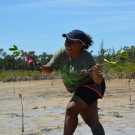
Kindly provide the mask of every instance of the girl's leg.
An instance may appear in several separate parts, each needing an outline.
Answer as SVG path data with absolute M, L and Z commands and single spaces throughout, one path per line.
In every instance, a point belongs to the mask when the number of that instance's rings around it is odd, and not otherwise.
M 87 108 L 80 113 L 81 116 L 87 125 L 91 128 L 93 135 L 105 135 L 104 129 L 103 128 L 99 121 L 98 114 L 97 102 L 95 102 L 92 104 Z
M 64 135 L 73 135 L 74 132 L 78 124 L 78 114 L 88 107 L 88 106 L 82 99 L 75 95 L 74 95 L 68 104 L 66 110 L 65 120 L 64 131 Z

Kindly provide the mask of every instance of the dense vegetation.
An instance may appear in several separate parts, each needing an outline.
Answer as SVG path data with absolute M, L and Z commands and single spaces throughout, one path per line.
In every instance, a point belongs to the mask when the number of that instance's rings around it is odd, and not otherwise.
M 119 59 L 119 56 L 118 58 L 121 48 L 119 51 L 115 52 L 114 48 L 110 49 L 104 49 L 103 45 L 103 41 L 100 45 L 100 47 L 98 55 L 94 56 L 98 63 L 104 63 L 104 59 L 106 59 L 111 61 L 115 61 L 118 63 L 115 65 L 108 64 L 104 66 L 103 70 L 104 74 L 107 77 L 116 78 L 134 78 L 135 76 L 135 46 L 127 47 L 129 46 L 124 46 L 123 48 L 124 52 L 128 55 L 128 59 L 127 57 L 126 60 Z M 29 64 L 27 64 L 24 60 L 23 56 L 16 57 L 13 55 L 8 55 L 5 51 L 4 53 L 4 49 L 0 49 L 0 80 L 3 80 L 3 82 L 5 78 L 8 78 L 10 80 L 14 80 L 13 78 L 17 77 L 26 78 L 23 80 L 26 80 L 31 77 L 35 79 L 42 79 L 41 75 L 39 72 L 35 71 L 35 68 L 33 63 Z M 40 55 L 35 55 L 35 51 L 31 51 L 26 53 L 29 59 L 31 57 L 33 58 L 35 62 L 38 61 L 42 63 L 43 64 L 47 64 L 45 63 L 49 62 L 53 55 L 52 54 L 48 54 L 45 52 L 44 52 Z M 52 75 L 60 75 L 58 74 L 60 73 L 56 72 Z M 89 52 L 92 53 L 92 52 L 93 51 Z M 27 78 L 24 77 L 28 76 L 27 77 Z M 47 77 L 48 76 L 44 77 L 47 78 Z
M 105 77 L 110 78 L 134 78 L 135 80 L 135 46 L 130 46 L 132 47 L 125 46 L 119 50 L 120 51 L 115 52 L 114 48 L 105 50 L 103 47 L 103 41 L 102 44 L 100 46 L 100 50 L 98 56 L 95 56 L 95 58 L 98 62 L 99 63 L 104 63 L 104 59 L 107 59 L 112 61 L 116 61 L 117 63 L 116 65 L 108 64 L 103 67 L 103 70 Z M 119 57 L 121 49 L 123 49 L 125 54 L 127 55 L 127 58 L 125 59 L 120 59 Z
M 23 56 L 16 57 L 15 55 L 7 55 L 5 51 L 4 53 L 4 49 L 0 49 L 0 70 L 5 70 L 3 71 L 7 70 L 5 71 L 10 70 L 34 70 L 35 68 L 33 63 L 29 64 L 27 64 L 24 60 Z M 33 58 L 35 62 L 38 61 L 39 61 L 44 64 L 47 64 L 45 63 L 49 62 L 53 55 L 51 54 L 52 55 L 48 55 L 48 54 L 44 52 L 40 55 L 38 56 L 37 54 L 36 56 L 34 51 L 29 51 L 31 52 L 26 53 L 29 59 L 31 57 Z

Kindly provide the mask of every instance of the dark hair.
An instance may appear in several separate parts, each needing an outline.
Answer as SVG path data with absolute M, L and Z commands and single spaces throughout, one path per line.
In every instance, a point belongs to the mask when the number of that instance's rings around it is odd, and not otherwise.
M 81 49 L 88 49 L 90 45 L 91 46 L 93 43 L 93 41 L 91 36 L 87 34 L 80 30 L 72 30 L 71 32 L 62 34 L 63 37 L 67 37 L 72 40 L 77 40 L 81 43 L 84 44 L 83 48 Z
M 82 49 L 86 49 L 87 50 L 91 45 L 92 47 L 93 42 L 94 43 L 91 36 L 87 34 L 88 39 L 86 44 L 84 45 Z M 80 40 L 80 42 L 81 42 L 81 41 Z

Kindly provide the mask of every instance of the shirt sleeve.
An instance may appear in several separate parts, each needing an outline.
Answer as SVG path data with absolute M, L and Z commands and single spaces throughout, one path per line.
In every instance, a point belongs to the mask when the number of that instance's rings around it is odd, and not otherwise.
M 57 50 L 52 58 L 49 63 L 46 64 L 48 65 L 54 70 L 58 70 L 60 66 L 60 62 L 63 48 L 59 48 L 61 49 Z

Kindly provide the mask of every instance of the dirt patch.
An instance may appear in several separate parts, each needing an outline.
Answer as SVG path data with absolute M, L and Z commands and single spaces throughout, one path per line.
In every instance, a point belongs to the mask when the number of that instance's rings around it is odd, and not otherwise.
M 45 80 L 41 81 L 32 81 L 16 82 L 4 83 L 0 82 L 0 134 L 3 135 L 22 135 L 20 134 L 27 135 L 62 135 L 63 131 L 65 111 L 66 106 L 70 99 L 72 94 L 68 93 L 65 88 L 61 80 L 54 80 L 52 84 L 52 80 Z M 128 87 L 126 83 L 127 80 L 111 80 L 110 82 L 106 82 L 107 88 L 106 86 L 106 91 L 105 95 L 103 99 L 98 101 L 99 112 L 99 116 L 100 120 L 104 127 L 106 135 L 129 135 L 135 134 L 135 80 L 131 80 L 131 85 L 132 97 L 130 103 L 129 96 Z M 88 127 L 83 121 L 79 115 L 79 123 L 74 135 L 81 135 L 92 134 Z M 24 118 L 24 133 L 22 133 L 21 105 L 21 101 L 18 95 L 20 92 L 23 96 Z

